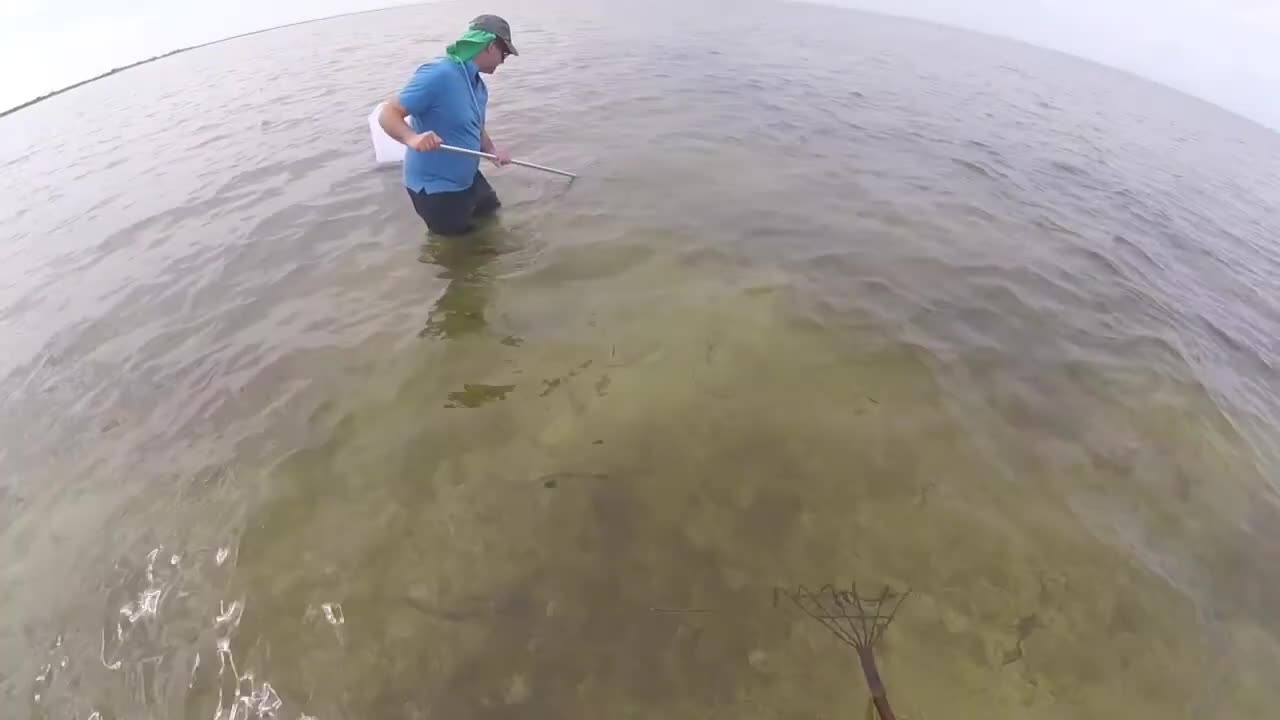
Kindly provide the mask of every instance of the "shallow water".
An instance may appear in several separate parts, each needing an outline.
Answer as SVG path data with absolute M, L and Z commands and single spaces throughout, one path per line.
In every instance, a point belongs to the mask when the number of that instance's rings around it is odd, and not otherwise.
M 1279 136 L 1200 102 L 1094 65 L 993 38 L 811 5 L 657 3 L 622 10 L 546 2 L 510 15 L 523 53 L 491 80 L 493 133 L 519 156 L 581 173 L 574 185 L 517 167 L 488 173 L 507 204 L 500 219 L 463 245 L 426 238 L 391 170 L 373 168 L 364 116 L 475 12 L 453 3 L 335 19 L 211 46 L 121 73 L 0 120 L 0 338 L 0 698 L 6 718 L 114 718 L 861 717 L 867 697 L 855 654 L 798 611 L 775 603 L 774 588 L 833 583 L 912 590 L 877 652 L 898 713 L 915 718 L 1268 717 L 1280 696 L 1269 671 L 1280 663 L 1280 520 L 1276 498 L 1280 463 Z

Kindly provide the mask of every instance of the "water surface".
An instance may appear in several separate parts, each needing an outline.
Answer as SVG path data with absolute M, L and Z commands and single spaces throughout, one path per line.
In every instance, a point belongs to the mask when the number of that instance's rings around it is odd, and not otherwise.
M 489 172 L 506 205 L 500 219 L 463 244 L 427 238 L 392 170 L 373 167 L 364 116 L 475 13 L 460 4 L 405 8 L 299 26 L 191 51 L 99 81 L 0 120 L 0 408 L 0 701 L 8 718 L 280 718 L 861 717 L 867 697 L 854 653 L 794 609 L 773 606 L 774 587 L 836 583 L 912 590 L 878 653 L 898 713 L 913 718 L 1269 717 L 1280 698 L 1270 670 L 1280 665 L 1280 513 L 1277 508 L 1280 335 L 1280 137 L 1252 123 L 1130 76 L 1004 40 L 804 4 L 653 3 L 621 9 L 543 2 L 510 14 L 522 51 L 491 80 L 491 133 L 520 157 L 581 173 L 574 185 L 518 167 Z

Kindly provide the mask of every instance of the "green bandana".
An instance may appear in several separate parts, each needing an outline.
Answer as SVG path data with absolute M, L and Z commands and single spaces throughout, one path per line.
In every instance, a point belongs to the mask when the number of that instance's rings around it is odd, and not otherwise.
M 447 56 L 463 64 L 472 59 L 496 39 L 496 35 L 487 31 L 471 29 L 467 32 L 457 41 L 447 47 L 446 52 Z

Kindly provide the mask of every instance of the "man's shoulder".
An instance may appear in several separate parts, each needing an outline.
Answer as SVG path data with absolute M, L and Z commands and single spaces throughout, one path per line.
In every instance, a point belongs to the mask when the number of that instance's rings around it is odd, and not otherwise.
M 449 58 L 435 58 L 422 63 L 413 72 L 404 87 L 402 94 L 407 94 L 410 99 L 426 94 L 438 94 L 442 92 L 454 93 L 461 86 L 457 81 L 458 74 L 451 71 Z
M 432 76 L 445 76 L 452 75 L 450 66 L 451 62 L 448 57 L 442 56 L 430 59 L 422 63 L 415 69 L 414 74 L 421 77 Z

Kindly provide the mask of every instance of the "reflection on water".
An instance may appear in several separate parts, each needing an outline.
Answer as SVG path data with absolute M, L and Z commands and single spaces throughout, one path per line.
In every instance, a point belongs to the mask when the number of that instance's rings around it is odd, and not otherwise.
M 475 12 L 460 3 L 403 9 L 269 33 L 144 65 L 0 120 L 0 215 L 11 234 L 0 273 L 0 716 L 23 718 L 275 718 L 862 717 L 868 697 L 857 654 L 775 589 L 830 585 L 911 590 L 876 647 L 878 666 L 899 718 L 1269 717 L 1280 698 L 1270 676 L 1280 663 L 1277 478 L 1280 370 L 1275 196 L 1280 137 L 1187 98 L 1062 57 L 946 29 L 796 4 L 565 7 L 556 0 L 513 17 L 533 49 L 493 78 L 493 131 L 519 156 L 582 172 L 573 187 L 521 168 L 494 171 L 503 216 L 466 238 L 427 238 L 392 169 L 372 169 L 363 122 L 370 106 Z M 100 113 L 99 133 L 78 128 L 81 107 Z M 735 37 L 733 54 L 704 38 Z M 183 81 L 213 78 L 195 97 Z M 843 41 L 813 44 L 813 27 Z
M 463 237 L 445 237 L 432 235 L 423 246 L 419 262 L 438 266 L 442 271 L 435 277 L 448 281 L 444 291 L 433 307 L 426 325 L 418 336 L 425 338 L 456 338 L 482 330 L 485 326 L 485 307 L 493 290 L 493 261 L 502 252 L 501 245 L 505 238 L 501 230 L 490 225 Z

